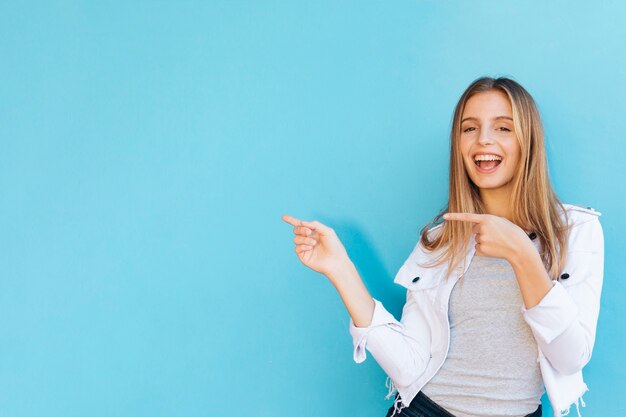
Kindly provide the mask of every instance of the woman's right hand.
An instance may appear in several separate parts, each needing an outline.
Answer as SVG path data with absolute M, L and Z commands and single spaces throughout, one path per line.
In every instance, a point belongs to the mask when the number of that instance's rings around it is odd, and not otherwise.
M 342 270 L 346 264 L 351 262 L 343 245 L 333 229 L 317 221 L 310 222 L 298 219 L 288 215 L 282 215 L 282 220 L 294 226 L 294 243 L 296 244 L 295 251 L 303 264 L 312 269 L 329 277 L 335 273 Z

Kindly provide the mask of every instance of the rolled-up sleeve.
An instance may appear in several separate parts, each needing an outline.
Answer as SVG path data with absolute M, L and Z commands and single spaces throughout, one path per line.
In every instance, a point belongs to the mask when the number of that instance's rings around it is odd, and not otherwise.
M 356 327 L 351 317 L 349 330 L 353 340 L 354 349 L 353 358 L 356 363 L 362 363 L 366 358 L 366 347 L 368 334 L 377 327 L 384 326 L 392 326 L 399 330 L 403 329 L 401 323 L 397 321 L 393 315 L 387 311 L 380 301 L 373 299 L 375 303 L 374 311 L 370 325 L 367 327 Z
M 375 307 L 370 325 L 366 327 L 356 327 L 351 318 L 349 331 L 353 339 L 353 358 L 356 363 L 362 363 L 366 358 L 366 350 L 370 352 L 381 367 L 398 387 L 410 385 L 422 374 L 426 367 L 429 358 L 430 340 L 424 340 L 423 334 L 431 335 L 425 322 L 418 312 L 415 302 L 407 290 L 407 302 L 404 306 L 401 321 L 396 320 L 392 314 L 388 312 L 380 301 L 374 299 Z
M 565 271 L 569 276 L 567 284 L 555 281 L 552 288 L 538 304 L 529 309 L 522 307 L 523 316 L 530 327 L 540 348 L 555 369 L 564 374 L 572 374 L 582 369 L 590 360 L 595 338 L 600 306 L 600 298 L 603 280 L 604 250 L 603 232 L 597 216 L 591 221 L 580 226 L 588 229 L 580 235 L 592 242 L 591 249 L 586 251 L 574 251 L 568 253 L 567 267 Z
M 526 321 L 532 329 L 536 338 L 543 342 L 543 345 L 549 345 L 555 338 L 563 333 L 577 318 L 580 310 L 561 283 L 557 281 L 553 281 L 553 286 L 538 304 L 529 309 L 521 307 Z

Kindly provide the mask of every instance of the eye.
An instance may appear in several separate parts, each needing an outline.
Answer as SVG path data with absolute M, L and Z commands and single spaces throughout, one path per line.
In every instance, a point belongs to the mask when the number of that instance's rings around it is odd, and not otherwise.
M 511 130 L 509 128 L 505 127 L 502 127 L 498 128 L 498 130 L 503 131 L 510 132 Z
M 468 127 L 464 129 L 463 130 L 464 133 L 470 132 L 475 130 L 476 128 L 472 126 L 473 127 Z

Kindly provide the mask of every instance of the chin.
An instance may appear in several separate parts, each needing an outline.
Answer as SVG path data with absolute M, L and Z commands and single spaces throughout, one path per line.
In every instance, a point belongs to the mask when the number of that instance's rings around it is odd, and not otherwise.
M 482 190 L 492 190 L 504 188 L 510 185 L 511 181 L 510 180 L 506 181 L 493 179 L 492 181 L 482 181 L 478 182 L 474 181 L 473 182 L 476 186 L 477 187 Z

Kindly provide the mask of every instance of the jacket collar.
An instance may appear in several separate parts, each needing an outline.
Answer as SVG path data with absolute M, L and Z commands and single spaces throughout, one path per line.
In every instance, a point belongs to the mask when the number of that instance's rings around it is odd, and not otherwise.
M 437 258 L 443 251 L 443 248 L 429 253 L 422 245 L 420 240 L 411 253 L 394 278 L 394 282 L 408 289 L 416 290 L 434 287 L 439 285 L 445 277 L 448 270 L 447 262 L 434 267 L 423 266 L 430 261 Z M 469 265 L 475 253 L 475 247 L 476 241 L 472 233 L 468 241 L 467 251 L 465 257 L 465 266 L 462 262 L 450 276 L 450 280 L 456 280 L 463 274 Z M 432 229 L 429 233 L 436 233 L 441 226 L 440 224 Z

